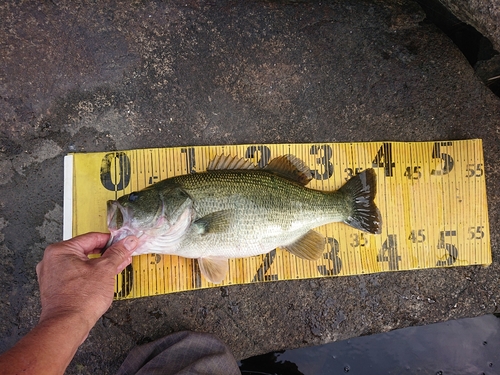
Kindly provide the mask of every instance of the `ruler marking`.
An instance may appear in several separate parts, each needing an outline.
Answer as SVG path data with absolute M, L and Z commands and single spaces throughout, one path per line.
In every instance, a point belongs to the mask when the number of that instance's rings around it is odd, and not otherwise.
M 486 167 L 484 161 L 484 155 L 481 159 L 483 167 L 483 173 L 481 177 L 480 176 L 481 194 L 480 192 L 481 197 L 482 207 L 485 207 L 482 211 L 481 218 L 481 223 L 484 223 L 484 231 L 485 235 L 483 238 L 483 242 L 485 249 L 482 254 L 484 257 L 483 263 L 491 263 L 492 260 L 491 257 L 492 256 L 491 251 L 488 251 L 490 234 L 489 219 L 487 212 L 487 208 L 486 181 Z M 482 139 L 477 141 L 479 148 L 481 149 L 477 151 L 482 154 Z
M 486 185 L 485 174 L 486 168 L 484 162 L 484 157 L 482 157 L 482 141 L 478 139 L 475 143 L 475 154 L 479 154 L 477 158 L 479 160 L 482 167 L 482 172 L 480 177 L 475 186 L 479 185 L 479 189 L 475 188 L 475 194 L 481 198 L 479 203 L 481 208 L 480 214 L 475 217 L 479 216 L 478 224 L 484 224 L 483 233 L 485 234 L 482 238 L 480 251 L 481 257 L 482 262 L 491 262 L 491 252 L 482 250 L 488 246 L 485 242 L 487 237 L 489 240 L 489 219 L 487 213 L 487 206 Z M 476 190 L 480 190 L 479 192 Z
M 472 205 L 473 209 L 473 214 L 475 225 L 478 223 L 476 222 L 483 223 L 482 217 L 482 213 L 483 201 L 482 203 L 483 194 L 479 193 L 477 188 L 478 186 L 477 182 L 474 178 L 471 182 L 469 177 L 469 184 L 474 195 L 479 198 L 479 205 L 476 204 Z M 478 158 L 476 153 L 476 149 L 475 144 L 469 146 L 472 150 L 471 149 L 472 156 L 468 161 L 469 164 L 475 164 L 477 162 Z M 477 258 L 477 254 L 478 252 L 476 246 L 471 246 L 471 253 L 474 252 L 474 258 Z M 479 254 L 482 254 L 482 247 L 479 247 Z M 471 158 L 474 161 L 471 163 L 470 162 Z M 479 212 L 477 211 L 479 207 Z M 478 217 L 480 218 L 478 221 Z M 482 246 L 482 240 L 481 243 Z
M 428 228 L 424 223 L 424 218 L 422 215 L 422 211 L 418 209 L 418 197 L 414 193 L 416 189 L 420 193 L 426 177 L 424 176 L 426 168 L 421 145 L 416 143 L 412 143 L 411 155 L 413 155 L 413 150 L 415 150 L 416 158 L 415 164 L 417 168 L 417 177 L 409 193 L 412 197 L 414 216 L 414 224 L 412 229 L 416 230 L 416 238 L 415 242 L 417 262 L 417 268 L 421 268 L 425 267 L 427 252 L 426 250 L 428 241 Z
M 352 264 L 356 265 L 356 272 L 362 273 L 363 269 L 363 265 L 360 261 L 359 253 L 360 253 L 359 247 L 360 239 L 360 235 L 356 229 L 350 228 L 349 243 L 349 253 L 352 260 Z M 341 169 L 345 171 L 348 167 L 354 169 L 353 143 L 345 144 L 345 149 L 344 153 L 347 157 L 345 158 L 349 161 Z M 346 184 L 345 177 L 341 184 Z M 354 177 L 354 171 L 352 175 Z
M 475 150 L 475 145 L 467 145 L 467 161 L 466 163 L 468 167 L 470 164 L 474 164 L 477 160 Z M 479 208 L 482 207 L 480 194 L 477 194 L 477 185 L 475 180 L 471 181 L 469 177 L 465 177 L 469 179 L 468 182 L 469 189 L 473 194 L 479 198 Z M 471 206 L 472 212 L 471 212 L 473 219 L 475 224 L 479 215 L 482 210 L 480 209 L 478 213 L 478 208 L 477 204 L 472 204 Z M 469 240 L 469 246 L 470 255 L 474 254 L 474 258 L 477 254 L 477 247 L 471 245 Z
M 429 214 L 427 210 L 423 212 L 422 208 L 421 199 L 425 202 L 432 202 L 431 197 L 432 193 L 428 194 L 428 189 L 432 190 L 431 177 L 430 173 L 431 167 L 428 155 L 429 155 L 427 144 L 417 144 L 420 151 L 421 159 L 423 164 L 422 175 L 423 180 L 419 187 L 418 196 L 415 195 L 417 200 L 416 207 L 422 214 L 422 219 L 420 224 L 425 231 L 427 238 L 422 250 L 424 254 L 422 268 L 430 267 L 431 262 L 435 261 L 432 252 L 435 238 L 434 235 L 434 231 L 430 228 L 434 228 L 436 224 L 431 220 L 429 220 Z
M 419 268 L 425 268 L 427 263 L 428 255 L 429 227 L 425 223 L 424 216 L 418 205 L 418 196 L 414 192 L 414 188 L 410 192 L 412 195 L 414 203 L 415 219 L 415 227 L 417 239 L 417 253 Z M 414 186 L 418 186 L 417 190 L 420 196 L 423 187 L 427 178 L 427 172 L 428 166 L 424 158 L 422 145 L 413 143 L 413 148 L 416 150 L 418 166 L 420 166 L 418 171 L 420 174 L 417 173 L 418 179 Z
M 470 182 L 471 178 L 468 178 L 468 182 L 469 188 L 473 195 L 471 195 L 479 198 L 478 202 L 471 202 L 471 205 L 473 208 L 474 225 L 480 225 L 486 221 L 487 221 L 487 216 L 483 219 L 484 202 L 483 201 L 484 196 L 482 192 L 485 190 L 483 186 L 480 186 L 482 181 L 484 177 L 484 172 L 481 172 L 483 176 L 479 177 L 479 181 L 475 178 Z M 481 156 L 482 152 L 481 151 L 477 152 L 477 146 L 480 146 L 482 151 L 482 147 L 480 141 L 470 145 L 467 151 L 471 154 L 467 162 L 471 164 L 476 164 L 476 163 L 484 165 Z M 483 241 L 481 239 L 479 249 L 476 245 L 476 241 L 468 241 L 470 245 L 471 257 L 473 253 L 474 259 L 482 258 L 482 245 Z M 472 163 L 469 161 L 472 160 Z
M 442 210 L 430 206 L 430 213 L 435 210 L 437 215 L 429 215 L 430 222 L 429 227 L 430 240 L 429 247 L 429 253 L 430 255 L 428 264 L 425 266 L 430 267 L 435 266 L 438 257 L 437 252 L 436 245 L 438 238 L 438 232 L 443 229 L 441 225 L 442 221 Z M 432 175 L 432 171 L 436 165 L 436 161 L 433 159 L 429 159 L 429 170 L 425 172 L 428 173 L 429 184 L 430 188 L 427 194 L 429 198 L 428 202 L 434 202 L 438 205 L 440 197 L 439 194 L 441 186 L 439 185 L 439 181 L 437 181 L 436 176 Z M 426 150 L 428 159 L 434 148 L 434 142 L 431 146 L 430 150 Z M 422 202 L 420 205 L 420 209 L 424 209 Z
M 461 165 L 458 165 L 454 168 L 459 167 L 459 169 L 455 169 L 452 174 L 450 174 L 449 182 L 450 186 L 449 202 L 450 220 L 450 227 L 453 229 L 451 230 L 456 232 L 456 236 L 451 235 L 451 245 L 457 249 L 457 254 L 456 259 L 451 258 L 453 262 L 461 262 L 461 258 L 462 256 L 461 252 L 462 250 L 457 242 L 459 238 L 461 229 L 463 228 L 459 228 L 459 222 L 457 221 L 459 205 L 456 204 L 457 197 L 458 187 L 457 177 L 463 179 L 461 176 L 458 176 L 461 171 Z M 457 158 L 457 155 L 460 155 L 460 151 L 456 145 L 457 144 L 453 144 L 452 157 Z M 460 158 L 458 157 L 458 158 L 460 162 Z
M 483 193 L 478 193 L 477 185 L 482 185 L 481 183 L 484 177 L 484 173 L 482 171 L 479 180 L 474 176 L 469 178 L 469 179 L 473 178 L 472 183 L 474 187 L 474 195 L 479 197 L 479 202 L 473 206 L 474 208 L 475 226 L 484 222 L 482 215 L 483 211 L 482 208 L 484 205 L 483 200 L 484 196 Z M 478 165 L 482 165 L 483 163 L 477 155 L 476 151 L 477 149 L 476 144 L 472 145 L 474 154 L 474 164 Z M 482 246 L 483 240 L 481 239 L 480 243 L 479 254 L 483 254 L 482 250 Z M 475 256 L 477 256 L 477 249 L 474 253 Z M 475 245 L 477 241 L 473 240 L 472 241 Z M 478 168 L 475 168 L 477 174 Z M 480 209 L 478 214 L 478 205 Z M 482 190 L 482 186 L 479 189 Z
M 463 218 L 467 211 L 464 200 L 466 187 L 469 183 L 464 176 L 464 170 L 466 169 L 468 157 L 469 151 L 469 147 L 467 144 L 466 147 L 457 147 L 458 151 L 460 154 L 460 174 L 456 176 L 457 182 L 457 188 L 456 203 L 458 208 L 457 219 L 460 223 L 461 229 L 460 237 L 457 244 L 461 244 L 463 255 L 460 256 L 465 259 L 471 259 L 470 254 L 471 250 L 470 244 L 467 240 L 467 235 L 465 229 L 465 223 L 459 218 Z M 468 210 L 469 211 L 475 212 L 475 207 L 471 206 Z
M 401 238 L 400 242 L 406 247 L 409 254 L 410 265 L 415 268 L 418 268 L 418 261 L 419 257 L 418 255 L 419 247 L 417 242 L 422 234 L 419 235 L 417 227 L 419 222 L 417 219 L 416 215 L 418 211 L 414 209 L 415 203 L 414 197 L 410 192 L 415 189 L 416 182 L 419 178 L 418 163 L 418 156 L 416 160 L 411 156 L 417 150 L 413 150 L 413 144 L 409 142 L 406 146 L 406 159 L 408 167 L 405 170 L 406 177 L 411 188 L 407 190 L 408 208 L 407 207 L 408 223 L 405 229 L 404 238 Z
M 418 262 L 418 268 L 425 268 L 427 263 L 428 253 L 429 229 L 425 222 L 424 217 L 419 209 L 419 196 L 422 196 L 422 187 L 426 185 L 428 165 L 427 166 L 426 160 L 423 156 L 423 149 L 422 144 L 414 143 L 412 144 L 417 157 L 418 166 L 420 166 L 420 175 L 417 181 L 414 185 L 414 187 L 410 192 L 413 202 L 413 210 L 416 212 L 415 217 L 415 227 L 417 239 L 421 239 L 421 242 L 416 242 Z
M 447 202 L 447 191 L 449 197 L 449 187 L 445 180 L 445 173 L 446 169 L 441 160 L 440 162 L 442 167 L 437 174 L 437 178 L 439 178 L 441 186 L 441 196 L 442 202 L 441 206 L 443 214 L 443 236 L 440 235 L 441 243 L 441 249 L 443 254 L 442 258 L 439 262 L 444 264 L 442 265 L 446 265 L 447 259 L 446 244 L 449 239 L 445 237 L 450 237 L 451 235 L 450 227 L 449 223 L 449 219 L 446 202 Z M 437 157 L 442 154 L 443 147 L 439 147 L 444 146 L 443 143 L 437 142 L 434 144 L 439 146 L 434 148 L 437 150 Z M 449 173 L 446 177 L 450 178 L 449 177 Z M 448 232 L 450 235 L 446 236 Z
M 460 219 L 463 206 L 459 204 L 462 188 L 462 184 L 464 180 L 462 176 L 463 172 L 462 148 L 454 144 L 454 154 L 456 154 L 459 161 L 459 169 L 456 170 L 454 176 L 454 191 L 452 196 L 453 204 L 456 207 L 454 217 L 453 219 L 457 228 L 457 238 L 455 238 L 455 243 L 458 250 L 458 256 L 457 261 L 464 265 L 465 260 L 466 250 L 464 245 L 466 244 L 464 234 L 464 224 Z
M 444 243 L 445 257 L 443 261 L 446 263 L 445 266 L 451 266 L 456 260 L 456 255 L 459 255 L 458 250 L 454 244 L 454 242 L 457 232 L 455 227 L 453 211 L 452 201 L 454 193 L 454 187 L 452 179 L 455 174 L 456 176 L 456 169 L 454 168 L 446 174 L 442 172 L 443 186 L 447 186 L 447 189 L 443 189 L 444 195 L 444 202 L 443 207 L 445 211 L 445 223 L 447 223 L 449 229 L 445 231 L 445 239 Z M 450 144 L 445 141 L 445 149 L 446 153 L 449 157 L 448 160 L 454 160 L 455 155 L 453 153 L 453 149 L 449 149 Z
M 398 244 L 399 248 L 398 255 L 401 254 L 401 258 L 406 264 L 401 268 L 415 268 L 414 256 L 412 247 L 408 245 L 407 241 L 408 235 L 412 229 L 412 221 L 413 211 L 411 208 L 411 204 L 410 189 L 413 184 L 414 170 L 410 154 L 411 148 L 411 144 L 405 143 L 399 146 L 403 148 L 404 162 L 401 168 L 400 182 L 404 191 L 403 198 L 404 203 L 403 220 L 399 223 L 400 227 L 400 232 L 398 235 Z M 404 175 L 407 171 L 408 165 L 411 173 L 406 176 Z M 408 179 L 410 183 L 406 183 Z

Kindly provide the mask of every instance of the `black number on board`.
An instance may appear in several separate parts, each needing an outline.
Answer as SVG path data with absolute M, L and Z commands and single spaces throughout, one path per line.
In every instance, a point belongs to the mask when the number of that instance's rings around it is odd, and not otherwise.
M 385 176 L 389 177 L 393 177 L 393 168 L 395 168 L 395 164 L 392 157 L 392 143 L 383 143 L 372 162 L 372 168 L 384 168 L 385 172 Z
M 150 185 L 156 182 L 159 178 L 158 176 L 150 176 L 148 182 L 149 186 Z
M 117 298 L 123 298 L 128 296 L 132 290 L 133 284 L 133 268 L 132 263 L 128 265 L 124 268 L 126 269 L 122 270 L 121 274 L 116 277 L 121 278 L 121 281 L 119 286 L 117 292 L 114 293 L 114 297 Z
M 186 154 L 186 165 L 187 173 L 190 174 L 196 173 L 196 166 L 195 149 L 193 148 L 182 148 L 180 152 Z
M 445 249 L 447 253 L 446 260 L 439 260 L 436 264 L 436 266 L 449 266 L 456 262 L 458 255 L 458 249 L 454 245 L 449 243 L 445 243 L 445 237 L 450 237 L 457 236 L 457 232 L 453 230 L 451 231 L 441 231 L 437 246 L 438 249 Z
M 363 171 L 363 168 L 357 167 L 359 168 L 348 168 L 344 169 L 344 171 L 346 174 L 345 180 L 347 181 L 349 180 L 353 177 L 358 174 L 362 171 Z
M 101 163 L 100 174 L 100 179 L 104 188 L 111 191 L 116 191 L 125 189 L 129 185 L 131 174 L 131 165 L 129 157 L 124 152 L 117 152 L 115 153 L 109 153 L 104 156 Z M 115 164 L 113 169 L 113 163 Z
M 331 250 L 323 255 L 323 258 L 329 260 L 332 265 L 328 267 L 324 265 L 318 266 L 318 271 L 321 275 L 326 276 L 332 276 L 337 275 L 341 272 L 342 266 L 342 261 L 338 254 L 339 254 L 339 244 L 337 240 L 331 237 L 327 237 L 327 243 Z
M 441 152 L 441 146 L 452 146 L 452 142 L 435 142 L 433 149 L 432 156 L 433 159 L 442 159 L 442 166 L 441 170 L 432 170 L 430 175 L 434 175 L 438 176 L 447 174 L 453 170 L 454 164 L 454 159 L 448 154 Z
M 399 263 L 401 260 L 401 256 L 398 255 L 397 235 L 393 234 L 389 234 L 377 256 L 377 262 L 388 262 L 389 270 L 399 270 Z
M 354 240 L 350 243 L 350 246 L 354 247 L 365 246 L 365 239 L 363 235 L 363 233 L 359 234 L 358 233 L 354 233 L 349 236 Z
M 426 238 L 424 229 L 421 229 L 417 230 L 412 230 L 408 238 L 408 240 L 410 240 L 414 243 L 420 243 L 424 242 Z
M 265 275 L 270 268 L 275 259 L 276 255 L 276 249 L 275 249 L 265 255 L 262 263 L 254 277 L 252 281 L 252 282 L 263 281 L 277 281 L 278 279 L 278 275 L 274 274 L 270 275 Z
M 257 163 L 260 168 L 264 168 L 269 163 L 271 156 L 271 151 L 268 146 L 259 145 L 257 146 L 249 146 L 246 151 L 245 154 L 245 158 L 250 159 L 257 158 Z
M 468 172 L 466 176 L 467 178 L 474 177 L 479 177 L 483 176 L 484 172 L 483 168 L 483 164 L 479 163 L 475 164 L 468 164 L 467 167 L 467 172 Z
M 469 227 L 468 232 L 470 236 L 468 239 L 472 240 L 473 239 L 480 239 L 484 238 L 484 226 L 478 226 L 474 227 Z
M 151 265 L 155 265 L 161 262 L 162 259 L 160 254 L 150 254 L 150 263 Z
M 323 145 L 319 146 L 313 145 L 310 149 L 310 155 L 319 155 L 316 159 L 316 164 L 322 166 L 318 169 L 311 171 L 314 178 L 318 180 L 327 180 L 332 176 L 333 172 L 333 165 L 331 160 L 333 153 L 332 148 L 328 145 Z
M 411 166 L 407 167 L 405 172 L 404 175 L 405 176 L 409 179 L 419 179 L 422 175 L 421 170 L 420 172 L 421 166 L 414 166 L 412 170 Z

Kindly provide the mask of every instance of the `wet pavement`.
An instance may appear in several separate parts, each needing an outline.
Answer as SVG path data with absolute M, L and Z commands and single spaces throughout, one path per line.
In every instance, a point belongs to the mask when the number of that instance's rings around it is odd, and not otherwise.
M 66 153 L 190 145 L 299 142 L 416 141 L 483 138 L 493 258 L 491 267 L 462 267 L 226 287 L 116 302 L 98 323 L 68 369 L 68 373 L 113 373 L 131 347 L 183 329 L 213 332 L 229 345 L 238 359 L 273 351 L 319 344 L 407 327 L 495 313 L 500 296 L 498 285 L 499 201 L 498 197 L 500 101 L 479 79 L 467 60 L 448 37 L 426 20 L 423 10 L 413 1 L 251 2 L 211 1 L 159 2 L 54 2 L 0 4 L 0 265 L 0 351 L 11 346 L 36 323 L 40 309 L 35 270 L 46 245 L 62 238 L 63 158 Z

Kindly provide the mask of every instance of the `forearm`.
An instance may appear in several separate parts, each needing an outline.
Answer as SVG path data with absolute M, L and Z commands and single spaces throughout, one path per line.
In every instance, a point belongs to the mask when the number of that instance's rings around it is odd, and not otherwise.
M 43 259 L 36 267 L 40 289 L 42 312 L 39 324 L 10 350 L 0 356 L 0 375 L 24 374 L 56 375 L 63 374 L 78 349 L 95 323 L 110 306 L 113 298 L 115 275 L 123 270 L 131 260 L 131 256 L 137 245 L 137 238 L 131 236 L 111 246 L 101 258 L 88 259 L 90 254 L 100 253 L 108 241 L 110 234 L 96 233 L 88 233 L 63 242 L 50 245 L 45 250 Z
M 50 319 L 41 322 L 30 332 L 24 337 L 11 349 L 0 356 L 0 365 L 1 373 L 6 375 L 17 374 L 29 375 L 34 374 L 48 375 L 63 374 L 76 352 L 79 346 L 86 338 L 91 327 L 88 327 L 88 323 L 78 315 L 70 315 Z

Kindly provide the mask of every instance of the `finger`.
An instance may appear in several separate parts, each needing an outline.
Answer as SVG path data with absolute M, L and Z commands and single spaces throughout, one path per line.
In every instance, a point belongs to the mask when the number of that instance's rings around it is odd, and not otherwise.
M 133 236 L 129 236 L 124 239 L 109 247 L 100 259 L 110 262 L 116 269 L 116 273 L 120 272 L 128 264 L 127 262 L 133 252 L 138 245 L 138 241 L 137 237 Z M 120 266 L 122 268 L 119 270 Z
M 88 254 L 95 251 L 96 249 L 100 250 L 100 249 L 104 248 L 108 240 L 109 240 L 110 234 L 107 233 L 91 232 L 74 238 L 78 240 L 78 245 L 82 247 L 84 254 Z
M 104 248 L 108 240 L 110 235 L 106 233 L 91 232 L 81 235 L 77 236 L 71 239 L 64 242 L 66 246 L 70 245 L 72 249 L 85 255 L 92 253 L 99 252 L 95 250 Z
M 117 267 L 117 273 L 119 273 L 123 271 L 132 261 L 132 257 L 129 257 Z
M 39 262 L 36 266 L 36 271 L 37 277 L 39 280 L 41 268 L 41 262 Z

